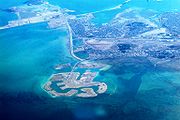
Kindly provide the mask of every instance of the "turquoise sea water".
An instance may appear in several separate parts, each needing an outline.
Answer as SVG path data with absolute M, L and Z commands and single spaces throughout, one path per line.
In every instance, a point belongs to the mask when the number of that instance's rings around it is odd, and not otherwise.
M 73 57 L 69 54 L 67 33 L 64 29 L 48 29 L 46 23 L 40 23 L 3 30 L 0 30 L 0 119 L 3 120 L 52 120 L 129 120 L 179 120 L 180 116 L 180 71 L 175 69 L 161 68 L 154 67 L 154 65 L 148 61 L 142 59 L 135 61 L 130 59 L 120 61 L 116 60 L 110 61 L 112 67 L 108 70 L 100 72 L 96 79 L 100 81 L 104 82 L 108 85 L 108 89 L 106 93 L 94 98 L 85 98 L 67 97 L 53 98 L 42 89 L 42 86 L 55 71 L 54 66 L 61 63 L 76 62 Z M 98 13 L 94 13 L 97 18 L 95 22 L 100 23 L 104 23 L 110 20 L 118 13 L 128 8 L 136 8 L 151 9 L 160 13 L 172 11 L 180 12 L 180 0 L 170 0 L 133 0 L 120 9 Z M 75 10 L 74 14 L 80 14 L 97 11 L 114 7 L 125 1 L 123 0 L 70 0 L 48 0 L 51 4 L 62 6 L 60 7 Z M 12 0 L 7 2 L 7 0 L 0 0 L 0 9 L 6 9 L 13 6 L 21 5 L 27 0 Z M 11 14 L 0 11 L 0 25 L 5 25 L 10 20 L 16 19 L 16 17 Z
M 45 24 L 39 24 L 37 25 L 30 25 L 22 27 L 17 28 L 13 28 L 9 30 L 6 30 L 2 31 L 1 36 L 1 67 L 0 69 L 1 73 L 1 77 L 5 77 L 1 80 L 1 89 L 8 90 L 30 90 L 39 88 L 40 83 L 44 80 L 42 79 L 47 79 L 51 73 L 53 66 L 54 65 L 58 62 L 65 60 L 68 55 L 66 55 L 66 51 L 64 51 L 64 46 L 66 46 L 66 42 L 65 41 L 66 37 L 66 33 L 62 31 L 56 30 L 51 30 L 47 29 Z M 34 85 L 32 81 L 36 82 L 35 83 Z M 16 33 L 16 35 L 13 34 Z M 60 58 L 63 57 L 62 59 Z M 23 79 L 25 80 L 20 80 Z M 13 80 L 13 85 L 12 83 Z

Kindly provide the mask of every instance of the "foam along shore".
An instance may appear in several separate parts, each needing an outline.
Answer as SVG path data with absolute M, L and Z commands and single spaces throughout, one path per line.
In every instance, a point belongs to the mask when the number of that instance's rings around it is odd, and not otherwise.
M 97 82 L 93 81 L 94 77 L 95 78 L 97 74 L 98 73 L 94 72 L 87 71 L 81 75 L 80 79 L 76 79 L 80 76 L 80 73 L 78 72 L 72 72 L 60 73 L 52 75 L 48 82 L 45 84 L 43 88 L 51 95 L 55 97 L 62 96 L 69 96 L 86 97 L 94 97 L 107 91 L 107 86 L 105 83 Z M 59 91 L 57 91 L 52 87 L 53 85 L 51 84 L 56 84 L 56 85 L 59 89 Z M 95 87 L 99 88 L 96 90 L 93 88 Z M 60 91 L 62 92 L 59 92 Z

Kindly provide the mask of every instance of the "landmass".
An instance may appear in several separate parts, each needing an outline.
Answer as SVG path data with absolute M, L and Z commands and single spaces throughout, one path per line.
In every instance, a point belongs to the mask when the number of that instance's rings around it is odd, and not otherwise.
M 74 72 L 60 73 L 52 75 L 52 77 L 50 77 L 49 81 L 45 84 L 44 89 L 53 96 L 57 97 L 58 96 L 70 96 L 87 97 L 94 97 L 105 92 L 107 90 L 107 86 L 105 83 L 97 82 L 96 82 L 92 80 L 96 77 L 97 73 L 95 72 L 86 71 L 86 72 L 82 74 L 80 79 L 78 80 L 79 75 L 80 77 L 80 73 L 78 72 Z M 52 84 L 55 84 L 58 88 L 60 91 L 58 92 L 53 89 Z M 91 87 L 97 87 L 96 90 L 93 88 Z
M 96 25 L 92 20 L 95 18 L 94 14 L 101 12 L 109 11 L 119 9 L 132 0 L 127 0 L 123 3 L 115 7 L 108 9 L 81 14 L 71 14 L 74 10 L 62 9 L 61 7 L 53 5 L 49 3 L 42 0 L 38 0 L 36 3 L 34 0 L 26 1 L 23 6 L 16 6 L 2 11 L 7 12 L 11 12 L 17 16 L 17 20 L 9 21 L 7 25 L 0 27 L 0 30 L 9 29 L 15 27 L 31 24 L 41 23 L 43 22 L 47 23 L 48 28 L 51 29 L 63 28 L 67 30 L 68 36 L 68 44 L 69 52 L 74 59 L 78 61 L 76 64 L 69 63 L 61 64 L 57 64 L 55 67 L 56 70 L 60 70 L 69 67 L 72 71 L 53 74 L 45 84 L 43 88 L 49 94 L 54 97 L 65 96 L 88 97 L 94 97 L 107 91 L 108 87 L 105 82 L 94 81 L 99 71 L 109 69 L 111 62 L 102 62 L 107 60 L 110 61 L 114 59 L 133 58 L 142 57 L 150 61 L 155 66 L 159 65 L 164 66 L 168 65 L 169 68 L 175 69 L 179 69 L 180 63 L 179 61 L 180 57 L 180 50 L 179 33 L 180 29 L 179 22 L 174 23 L 171 18 L 173 17 L 176 21 L 180 21 L 180 13 L 176 13 L 172 12 L 164 13 L 158 16 L 158 21 L 156 17 L 156 19 L 150 20 L 141 14 L 138 9 L 127 9 L 115 15 L 108 23 L 104 23 L 100 25 Z M 80 69 L 87 69 L 83 74 L 75 70 Z M 95 73 L 92 69 L 98 69 Z M 88 56 L 83 59 L 82 55 Z M 75 42 L 80 44 L 78 45 L 74 45 Z M 131 15 L 131 17 L 127 17 L 127 15 Z

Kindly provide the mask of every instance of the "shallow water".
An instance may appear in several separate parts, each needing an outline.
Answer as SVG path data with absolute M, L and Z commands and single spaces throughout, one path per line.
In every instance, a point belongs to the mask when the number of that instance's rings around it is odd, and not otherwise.
M 58 64 L 70 63 L 75 64 L 76 60 L 69 53 L 67 33 L 65 29 L 48 29 L 46 23 L 38 23 L 4 30 L 0 30 L 0 119 L 5 120 L 47 120 L 51 119 L 70 120 L 150 120 L 179 120 L 180 116 L 180 70 L 163 66 L 156 66 L 148 60 L 143 58 L 131 58 L 119 60 L 116 59 L 112 60 L 101 61 L 104 63 L 109 64 L 112 66 L 109 70 L 100 71 L 95 80 L 106 83 L 109 86 L 107 92 L 94 98 L 61 97 L 53 98 L 45 92 L 42 88 L 43 85 L 53 73 L 58 73 L 54 70 L 54 66 Z M 153 15 L 158 12 L 158 14 L 171 11 L 179 12 L 180 10 L 179 6 L 180 2 L 179 0 L 160 0 L 162 1 L 154 0 L 132 0 L 120 9 L 110 11 L 98 12 L 93 15 L 97 18 L 92 20 L 98 24 L 108 22 L 118 13 L 130 8 L 137 8 L 147 10 L 151 9 L 151 12 L 141 11 L 146 18 L 152 18 Z M 60 7 L 75 10 L 74 14 L 80 14 L 112 8 L 124 2 L 124 0 L 105 0 L 101 1 L 87 0 L 72 0 L 71 2 L 66 0 L 48 0 L 51 4 L 62 6 Z M 13 6 L 22 5 L 25 0 L 18 1 L 14 0 L 10 1 L 2 0 L 0 2 L 0 8 L 6 9 Z M 17 19 L 11 14 L 0 11 L 0 26 L 6 24 L 10 20 Z M 85 70 L 79 69 L 76 71 L 82 72 Z

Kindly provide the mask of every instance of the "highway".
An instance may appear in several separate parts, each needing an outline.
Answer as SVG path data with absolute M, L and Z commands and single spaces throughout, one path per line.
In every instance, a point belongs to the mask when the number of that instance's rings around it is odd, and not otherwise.
M 68 23 L 69 22 L 66 22 L 67 28 L 68 26 L 69 39 L 69 45 L 70 53 L 74 58 L 78 60 L 82 61 L 85 60 L 78 57 L 74 54 L 73 47 L 73 43 L 72 34 L 72 30 Z

